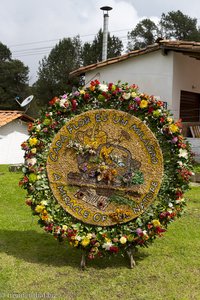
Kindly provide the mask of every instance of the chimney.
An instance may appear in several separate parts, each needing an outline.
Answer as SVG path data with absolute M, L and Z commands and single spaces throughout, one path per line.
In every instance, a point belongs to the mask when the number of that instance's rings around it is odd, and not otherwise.
M 103 10 L 103 15 L 104 19 L 103 26 L 103 36 L 102 53 L 102 61 L 106 60 L 107 58 L 107 52 L 108 36 L 108 17 L 109 19 L 108 11 L 112 10 L 112 7 L 106 6 L 102 7 L 99 9 Z

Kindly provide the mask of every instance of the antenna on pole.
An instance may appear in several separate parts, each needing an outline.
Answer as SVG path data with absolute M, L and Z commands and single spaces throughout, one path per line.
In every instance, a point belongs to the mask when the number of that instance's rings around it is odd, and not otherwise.
M 112 10 L 112 7 L 106 6 L 104 6 L 99 9 L 103 10 L 103 15 L 104 19 L 103 26 L 103 36 L 102 53 L 102 61 L 106 60 L 107 58 L 107 52 L 108 36 L 108 17 L 109 19 L 108 11 Z

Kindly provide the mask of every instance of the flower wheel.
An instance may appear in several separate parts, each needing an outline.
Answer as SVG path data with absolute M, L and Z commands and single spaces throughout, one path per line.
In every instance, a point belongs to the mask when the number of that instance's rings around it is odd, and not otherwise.
M 24 176 L 19 183 L 27 190 L 26 203 L 30 206 L 34 214 L 38 215 L 40 225 L 60 241 L 66 241 L 72 246 L 85 251 L 81 266 L 85 265 L 85 254 L 90 259 L 108 254 L 128 252 L 132 267 L 134 266 L 133 251 L 139 247 L 147 246 L 152 243 L 157 236 L 161 236 L 166 230 L 169 223 L 182 215 L 185 205 L 184 192 L 188 189 L 191 172 L 191 158 L 190 147 L 181 134 L 181 123 L 173 120 L 169 111 L 165 109 L 162 101 L 157 101 L 155 97 L 140 93 L 135 85 L 129 86 L 125 84 L 100 84 L 96 79 L 85 89 L 79 88 L 76 92 L 53 98 L 47 111 L 29 127 L 30 138 L 21 145 L 25 151 Z

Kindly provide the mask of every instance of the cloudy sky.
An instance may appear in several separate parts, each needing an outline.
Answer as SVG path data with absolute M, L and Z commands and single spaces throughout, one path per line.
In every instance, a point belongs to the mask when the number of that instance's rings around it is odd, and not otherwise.
M 140 20 L 145 17 L 151 18 L 156 21 L 160 17 L 163 12 L 166 13 L 179 10 L 191 17 L 197 18 L 200 26 L 200 0 L 103 0 L 10 0 L 0 0 L 0 41 L 4 44 L 8 46 L 12 53 L 14 58 L 19 59 L 29 66 L 30 72 L 30 83 L 35 82 L 39 62 L 44 56 L 49 54 L 50 50 L 54 47 L 57 42 L 65 37 L 72 37 L 79 34 L 82 41 L 92 41 L 95 35 L 102 26 L 103 22 L 103 13 L 99 8 L 106 5 L 114 8 L 109 14 L 109 29 L 110 33 L 120 37 L 125 44 L 127 40 L 127 32 L 133 29 Z

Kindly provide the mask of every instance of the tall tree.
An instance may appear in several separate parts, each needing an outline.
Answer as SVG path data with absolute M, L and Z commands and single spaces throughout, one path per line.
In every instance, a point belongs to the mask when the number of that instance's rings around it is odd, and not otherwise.
M 138 49 L 146 47 L 148 45 L 153 44 L 158 37 L 159 35 L 159 29 L 157 25 L 152 21 L 149 19 L 145 19 L 141 21 L 135 26 L 137 27 L 130 32 L 128 32 L 128 41 L 127 50 L 129 51 Z
M 161 19 L 159 25 L 161 29 L 162 35 L 164 37 L 167 39 L 187 40 L 190 41 L 200 41 L 200 31 L 197 25 L 197 20 L 196 18 L 192 18 L 187 15 L 185 15 L 179 10 L 177 11 L 172 11 L 167 14 L 162 13 Z
M 0 44 L 0 109 L 18 109 L 19 107 L 14 100 L 17 95 L 22 99 L 27 96 L 29 91 L 28 84 L 28 75 L 29 71 L 28 67 L 23 64 L 20 60 L 14 60 L 11 58 L 12 54 L 8 47 L 1 43 Z
M 92 43 L 85 43 L 82 48 L 82 57 L 83 65 L 87 65 L 98 62 L 102 60 L 102 51 L 103 33 L 101 28 L 95 37 Z M 123 45 L 121 40 L 117 37 L 113 35 L 112 37 L 108 32 L 108 37 L 107 58 L 111 58 L 113 57 L 120 56 L 123 49 Z
M 44 105 L 48 104 L 48 102 L 52 97 L 61 95 L 65 92 L 70 91 L 72 82 L 69 82 L 69 73 L 73 70 L 80 67 L 81 63 L 81 42 L 79 36 L 72 38 L 65 38 L 58 43 L 51 51 L 48 57 L 44 57 L 44 58 L 40 63 L 38 73 L 38 79 L 34 86 L 35 91 L 38 99 L 40 99 L 41 104 Z

